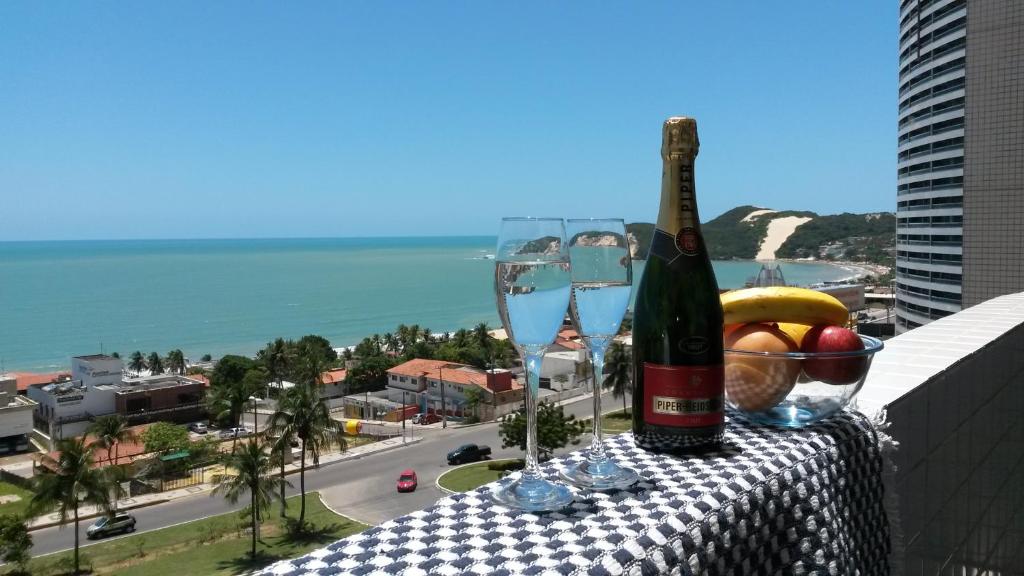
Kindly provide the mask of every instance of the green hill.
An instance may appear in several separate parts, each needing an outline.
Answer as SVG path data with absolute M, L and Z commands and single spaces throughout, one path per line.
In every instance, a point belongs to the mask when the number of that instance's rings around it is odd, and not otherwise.
M 734 208 L 702 224 L 703 235 L 713 259 L 722 260 L 755 258 L 772 219 L 793 216 L 813 218 L 797 228 L 776 253 L 777 258 L 817 258 L 858 260 L 892 265 L 892 253 L 895 243 L 895 214 L 889 213 L 849 214 L 820 216 L 810 211 L 779 211 L 759 215 L 744 221 L 752 212 L 764 209 L 754 206 L 747 205 Z M 636 258 L 646 259 L 655 225 L 647 223 L 627 224 L 627 230 L 637 241 Z

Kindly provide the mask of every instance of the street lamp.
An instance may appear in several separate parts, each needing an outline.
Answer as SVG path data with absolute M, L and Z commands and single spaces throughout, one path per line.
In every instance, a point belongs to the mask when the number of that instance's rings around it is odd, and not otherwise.
M 439 379 L 441 391 L 442 417 L 442 427 L 446 429 L 447 427 L 447 413 L 445 399 L 445 386 L 443 378 L 442 366 L 439 366 Z
M 251 395 L 248 400 L 252 402 L 253 410 L 253 415 L 254 425 L 253 436 L 255 437 L 258 433 L 257 410 L 257 406 L 258 400 L 255 395 Z

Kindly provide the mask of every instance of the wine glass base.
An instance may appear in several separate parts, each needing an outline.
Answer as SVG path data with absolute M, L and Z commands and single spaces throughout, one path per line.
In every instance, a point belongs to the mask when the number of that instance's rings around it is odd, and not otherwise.
M 561 510 L 568 507 L 573 501 L 573 496 L 570 490 L 565 486 L 539 478 L 521 477 L 508 483 L 504 483 L 491 492 L 491 497 L 496 503 L 511 508 L 529 512 L 551 512 Z
M 619 466 L 609 459 L 597 461 L 586 460 L 562 471 L 561 474 L 562 478 L 577 486 L 597 491 L 615 490 L 627 488 L 639 480 L 638 474 L 633 470 Z

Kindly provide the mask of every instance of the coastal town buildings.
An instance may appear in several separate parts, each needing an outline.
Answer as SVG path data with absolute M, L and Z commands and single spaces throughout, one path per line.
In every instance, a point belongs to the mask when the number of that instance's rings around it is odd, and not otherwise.
M 896 308 L 896 331 L 903 332 L 999 295 L 1024 290 L 1024 227 L 1019 226 L 1024 216 L 1024 147 L 1019 136 L 1024 130 L 1024 108 L 1019 97 L 1024 89 L 1024 33 L 1024 3 L 995 0 L 902 0 L 900 7 Z
M 111 414 L 122 415 L 131 424 L 161 420 L 184 422 L 202 416 L 205 387 L 204 382 L 185 376 L 164 374 L 125 377 L 121 359 L 103 355 L 72 357 L 72 371 L 69 379 L 29 386 L 26 396 L 35 402 L 35 427 L 52 441 L 83 434 L 96 417 Z
M 450 416 L 461 417 L 469 415 L 471 409 L 476 411 L 476 415 L 482 420 L 491 420 L 513 412 L 519 408 L 524 399 L 524 390 L 509 370 L 484 370 L 467 365 L 440 360 L 414 359 L 387 370 L 387 397 L 389 401 L 420 406 L 420 412 L 439 414 L 445 412 Z M 468 406 L 469 390 L 478 390 L 479 401 L 475 409 Z
M 35 406 L 35 402 L 22 395 L 18 394 L 16 378 L 0 375 L 0 455 L 18 451 L 27 450 L 29 446 L 29 439 L 33 426 L 33 413 Z

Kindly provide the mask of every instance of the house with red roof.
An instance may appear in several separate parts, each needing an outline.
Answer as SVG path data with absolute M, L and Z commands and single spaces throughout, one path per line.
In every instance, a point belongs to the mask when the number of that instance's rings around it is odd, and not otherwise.
M 450 416 L 460 417 L 469 415 L 468 396 L 469 390 L 477 390 L 480 398 L 476 414 L 483 420 L 491 420 L 518 409 L 524 399 L 524 389 L 508 370 L 484 370 L 468 365 L 440 360 L 424 359 L 412 359 L 387 371 L 387 385 L 388 399 L 395 402 L 420 405 L 421 412 L 439 414 L 446 413 Z

